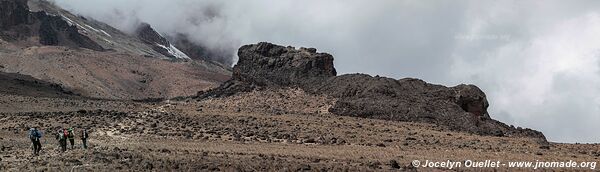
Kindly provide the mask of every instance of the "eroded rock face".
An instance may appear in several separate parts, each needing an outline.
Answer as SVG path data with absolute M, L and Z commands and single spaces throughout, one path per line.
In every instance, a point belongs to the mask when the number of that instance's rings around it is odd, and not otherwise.
M 249 82 L 259 85 L 280 86 L 298 86 L 306 84 L 313 80 L 326 78 L 336 76 L 336 71 L 333 65 L 333 58 L 330 54 L 324 53 L 317 53 L 315 48 L 303 48 L 297 49 L 293 47 L 285 47 L 263 42 L 258 44 L 242 46 L 238 52 L 239 60 L 233 71 L 232 79 L 235 80 Z
M 242 46 L 238 52 L 239 60 L 233 69 L 232 79 L 224 83 L 219 87 L 207 92 L 199 92 L 198 97 L 224 97 L 233 95 L 239 92 L 248 92 L 257 89 L 271 88 L 292 87 L 305 87 L 312 84 L 322 82 L 327 79 L 336 75 L 336 71 L 333 65 L 333 57 L 325 53 L 317 53 L 316 49 L 306 48 L 297 49 L 293 47 L 285 47 L 268 43 L 262 42 L 257 44 Z
M 39 40 L 42 45 L 56 45 L 72 47 L 78 47 L 85 48 L 97 51 L 103 51 L 104 48 L 92 40 L 90 38 L 79 33 L 79 31 L 77 27 L 62 19 L 61 17 L 49 15 L 44 12 L 37 12 L 33 14 L 40 23 L 39 28 L 39 34 L 40 40 Z
M 234 95 L 240 92 L 267 89 L 276 89 L 284 87 L 300 88 L 311 94 L 324 95 L 337 99 L 336 103 L 328 111 L 338 115 L 401 121 L 431 123 L 447 127 L 452 130 L 461 131 L 482 135 L 503 136 L 520 136 L 538 138 L 542 141 L 546 141 L 544 135 L 540 132 L 528 129 L 517 129 L 490 118 L 487 109 L 489 105 L 483 92 L 477 87 L 473 85 L 461 85 L 453 87 L 447 87 L 440 85 L 430 84 L 418 79 L 407 78 L 398 80 L 384 77 L 374 77 L 363 74 L 351 74 L 336 76 L 336 71 L 333 65 L 333 57 L 325 53 L 317 53 L 316 49 L 310 48 L 296 49 L 292 47 L 285 47 L 267 43 L 260 43 L 241 47 L 238 53 L 240 59 L 234 70 L 232 79 L 223 84 L 219 87 L 206 93 L 199 93 L 201 97 L 220 97 Z
M 28 9 L 27 1 L 19 0 L 0 0 L 0 30 L 3 32 L 0 32 L 0 38 L 9 41 L 15 40 L 21 37 L 23 37 L 31 34 L 31 30 L 27 27 L 19 27 L 20 25 L 29 24 L 33 24 L 33 19 Z
M 15 25 L 30 23 L 31 19 L 30 14 L 28 10 L 27 1 L 23 0 L 0 0 L 0 28 L 5 29 L 12 26 L 17 26 Z
M 462 109 L 475 115 L 487 118 L 490 118 L 489 113 L 488 115 L 487 108 L 489 107 L 489 103 L 487 102 L 486 95 L 477 87 L 473 85 L 460 85 L 452 88 L 456 91 L 455 98 L 455 103 L 459 105 Z
M 143 41 L 150 44 L 157 44 L 165 46 L 169 46 L 170 45 L 166 38 L 163 37 L 157 32 L 148 24 L 147 23 L 143 23 L 137 28 L 136 32 L 137 36 Z
M 432 123 L 447 127 L 452 130 L 461 131 L 482 135 L 501 136 L 522 136 L 538 138 L 545 141 L 543 134 L 534 130 L 514 128 L 490 118 L 487 112 L 488 105 L 485 94 L 477 87 L 473 85 L 461 85 L 452 87 L 430 84 L 418 79 L 408 78 L 398 80 L 382 77 L 374 77 L 362 74 L 350 74 L 330 78 L 326 81 L 311 87 L 304 87 L 314 94 L 321 94 L 328 95 L 337 99 L 335 105 L 328 110 L 332 113 L 339 115 L 400 121 Z
M 98 51 L 104 50 L 101 46 L 86 36 L 79 33 L 78 28 L 70 23 L 64 20 L 59 16 L 50 15 L 43 11 L 37 12 L 31 12 L 27 4 L 27 0 L 0 0 L 0 37 L 5 40 L 10 41 L 16 41 L 26 39 L 33 36 L 38 36 L 40 45 L 56 45 L 90 49 Z
M 174 58 L 174 56 L 168 52 L 168 51 L 167 47 L 170 47 L 170 44 L 168 40 L 162 36 L 156 31 L 150 25 L 146 23 L 141 23 L 136 30 L 136 33 L 137 37 L 145 43 L 151 46 L 153 50 L 154 50 L 165 56 L 169 57 Z

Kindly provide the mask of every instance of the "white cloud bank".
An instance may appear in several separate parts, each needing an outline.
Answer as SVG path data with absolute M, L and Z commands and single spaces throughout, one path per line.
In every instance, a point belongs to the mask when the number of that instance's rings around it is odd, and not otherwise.
M 80 14 L 106 22 L 122 30 L 131 31 L 139 21 L 148 22 L 164 34 L 185 33 L 191 35 L 193 40 L 222 51 L 235 51 L 240 45 L 264 41 L 287 45 L 315 47 L 336 57 L 336 67 L 342 74 L 359 72 L 396 77 L 418 77 L 430 82 L 452 85 L 463 83 L 472 83 L 481 87 L 488 95 L 491 116 L 507 123 L 542 130 L 550 141 L 565 142 L 600 142 L 600 90 L 600 1 L 485 1 L 460 1 L 384 0 L 375 1 L 357 0 L 334 0 L 330 1 L 310 0 L 303 1 L 283 0 L 233 0 L 227 1 L 205 0 L 54 0 L 57 4 Z

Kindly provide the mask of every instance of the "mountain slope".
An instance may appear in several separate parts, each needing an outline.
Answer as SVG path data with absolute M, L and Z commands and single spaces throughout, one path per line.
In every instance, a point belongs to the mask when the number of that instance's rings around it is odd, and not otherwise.
M 231 73 L 228 68 L 208 61 L 190 59 L 149 26 L 146 27 L 143 33 L 136 35 L 129 35 L 98 21 L 74 15 L 43 0 L 0 0 L 0 58 L 1 72 L 29 75 L 37 79 L 57 84 L 65 89 L 84 96 L 97 98 L 118 99 L 168 98 L 193 95 L 199 90 L 205 90 L 216 86 L 228 79 Z M 159 44 L 153 40 L 166 40 Z

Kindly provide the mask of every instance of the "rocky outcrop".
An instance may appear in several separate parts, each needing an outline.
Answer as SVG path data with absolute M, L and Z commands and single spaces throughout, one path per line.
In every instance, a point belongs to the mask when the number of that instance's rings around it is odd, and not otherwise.
M 139 27 L 137 28 L 136 33 L 138 37 L 139 38 L 143 41 L 149 44 L 157 44 L 165 46 L 169 46 L 170 44 L 167 39 L 163 37 L 148 24 L 146 23 L 141 23 Z
M 473 85 L 461 85 L 453 87 L 447 87 L 440 85 L 430 84 L 418 79 L 407 78 L 398 80 L 379 76 L 374 77 L 363 74 L 351 74 L 336 76 L 336 71 L 333 65 L 333 57 L 325 53 L 319 53 L 313 48 L 303 48 L 285 47 L 267 43 L 260 43 L 241 47 L 238 52 L 239 60 L 238 64 L 234 67 L 232 79 L 223 84 L 219 87 L 206 93 L 200 93 L 199 97 L 220 97 L 234 95 L 240 92 L 267 89 L 276 89 L 284 87 L 300 88 L 311 94 L 324 95 L 337 99 L 336 103 L 328 111 L 334 114 L 378 119 L 402 121 L 431 123 L 446 127 L 451 130 L 462 131 L 481 135 L 502 136 L 521 136 L 537 138 L 545 142 L 545 136 L 540 132 L 528 129 L 515 128 L 491 119 L 487 111 L 489 105 L 486 99 L 486 95 L 477 87 Z
M 3 29 L 7 29 L 10 27 L 22 24 L 26 24 L 31 23 L 32 19 L 29 10 L 28 11 L 27 1 L 23 0 L 0 0 L 0 28 Z
M 27 7 L 27 1 L 19 0 L 0 0 L 0 38 L 7 41 L 12 41 L 20 39 L 27 37 L 32 34 L 32 30 L 28 27 L 22 25 L 26 25 L 33 24 L 33 18 Z
M 337 98 L 335 105 L 328 110 L 332 113 L 339 115 L 402 121 L 431 123 L 448 127 L 452 130 L 463 131 L 481 135 L 504 136 L 514 135 L 519 136 L 529 136 L 539 138 L 545 138 L 541 133 L 531 130 L 517 130 L 490 118 L 487 112 L 488 105 L 485 94 L 477 87 L 473 85 L 461 85 L 454 87 L 448 87 L 426 83 L 422 80 L 409 78 L 397 80 L 383 77 L 374 77 L 362 74 L 349 74 L 330 78 L 322 83 L 303 88 L 315 94 L 322 94 Z
M 456 93 L 454 97 L 454 102 L 461 107 L 464 111 L 469 112 L 477 116 L 480 116 L 486 118 L 490 118 L 489 113 L 488 115 L 487 109 L 489 106 L 485 93 L 477 87 L 473 85 L 460 85 L 453 88 Z
M 137 37 L 145 43 L 151 46 L 153 50 L 154 50 L 165 56 L 173 58 L 175 57 L 173 55 L 169 53 L 168 49 L 165 47 L 167 47 L 171 46 L 167 39 L 162 36 L 156 31 L 150 25 L 146 23 L 141 23 L 136 30 L 136 33 Z
M 233 74 L 232 79 L 257 84 L 263 86 L 301 86 L 307 84 L 311 84 L 313 80 L 325 79 L 326 78 L 336 76 L 336 71 L 333 65 L 333 58 L 330 54 L 324 53 L 317 53 L 315 48 L 304 48 L 296 49 L 293 47 L 283 47 L 268 43 L 261 43 L 254 45 L 247 45 L 240 48 L 238 52 L 239 60 L 236 66 L 233 70 Z
M 42 45 L 48 45 L 61 46 L 76 47 L 85 48 L 97 51 L 103 51 L 104 48 L 92 40 L 88 37 L 79 33 L 79 29 L 74 25 L 66 21 L 61 17 L 49 15 L 44 12 L 35 12 L 36 19 L 40 22 L 39 29 L 39 40 Z
M 44 45 L 50 45 L 65 46 L 77 48 L 85 48 L 98 51 L 103 51 L 104 48 L 86 36 L 80 33 L 79 32 L 78 28 L 68 21 L 65 21 L 62 17 L 51 15 L 43 11 L 35 12 L 31 12 L 27 4 L 27 0 L 0 0 L 0 37 L 5 40 L 12 41 L 26 40 L 30 37 L 36 36 L 39 37 L 39 44 Z
M 333 57 L 326 53 L 317 53 L 316 49 L 306 48 L 297 49 L 293 47 L 285 47 L 263 42 L 255 45 L 247 45 L 240 48 L 238 52 L 239 60 L 237 64 L 233 69 L 232 79 L 222 84 L 221 87 L 214 89 L 206 93 L 202 92 L 198 94 L 201 97 L 224 97 L 233 95 L 239 92 L 247 92 L 256 89 L 272 88 L 291 87 L 304 87 L 311 84 L 321 82 L 330 77 L 336 76 L 336 71 L 333 65 Z

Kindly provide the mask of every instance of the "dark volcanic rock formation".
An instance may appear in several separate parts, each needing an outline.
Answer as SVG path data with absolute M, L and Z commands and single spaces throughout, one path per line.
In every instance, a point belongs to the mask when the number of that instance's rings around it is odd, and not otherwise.
M 200 97 L 220 97 L 233 95 L 239 92 L 266 89 L 274 89 L 286 87 L 293 87 L 300 88 L 312 94 L 329 96 L 337 99 L 335 105 L 328 110 L 332 113 L 339 115 L 390 120 L 431 123 L 447 127 L 452 130 L 468 132 L 481 135 L 504 136 L 521 136 L 537 138 L 545 142 L 545 138 L 542 133 L 534 130 L 515 128 L 490 118 L 487 109 L 489 105 L 486 99 L 486 95 L 477 87 L 473 85 L 461 85 L 452 87 L 430 84 L 418 79 L 407 78 L 398 80 L 382 77 L 374 77 L 363 74 L 352 74 L 337 76 L 333 63 L 333 57 L 325 53 L 317 53 L 315 48 L 301 48 L 285 47 L 267 43 L 242 46 L 237 53 L 240 59 L 234 70 L 232 79 L 223 84 L 219 87 L 206 93 L 201 93 Z
M 238 63 L 234 69 L 232 79 L 257 84 L 261 86 L 301 86 L 307 84 L 311 84 L 313 80 L 318 80 L 336 76 L 336 71 L 333 65 L 333 57 L 325 53 L 317 53 L 315 49 L 302 48 L 298 50 L 293 47 L 283 47 L 268 43 L 260 43 L 256 45 L 247 45 L 240 48 L 238 54 L 240 56 Z
M 260 43 L 255 45 L 247 45 L 240 48 L 238 52 L 239 60 L 237 64 L 233 69 L 232 79 L 224 83 L 218 88 L 212 90 L 207 94 L 199 96 L 221 97 L 228 96 L 241 92 L 247 92 L 256 89 L 289 87 L 308 87 L 309 84 L 318 83 L 337 74 L 333 65 L 333 57 L 325 53 L 316 53 L 316 49 L 312 49 L 302 48 L 298 50 L 293 47 L 283 47 L 268 43 Z
M 20 39 L 24 37 L 31 35 L 32 29 L 26 26 L 32 24 L 34 19 L 28 9 L 27 1 L 19 0 L 0 0 L 0 38 L 9 41 Z
M 40 22 L 39 31 L 40 43 L 44 45 L 56 45 L 72 47 L 78 47 L 85 48 L 97 51 L 103 51 L 104 48 L 92 40 L 90 38 L 79 33 L 79 31 L 77 27 L 57 16 L 53 16 L 49 15 L 44 12 L 36 12 L 35 15 Z
M 444 86 L 427 83 L 421 80 L 408 78 L 398 80 L 382 77 L 373 77 L 362 74 L 351 74 L 330 78 L 312 87 L 305 87 L 309 92 L 328 95 L 338 99 L 335 105 L 328 110 L 333 113 L 340 115 L 404 121 L 432 123 L 447 126 L 452 130 L 466 131 L 482 135 L 493 135 L 497 136 L 510 135 L 522 135 L 489 118 L 485 94 L 474 85 L 461 85 L 449 88 Z
M 148 24 L 146 23 L 142 23 L 138 28 L 136 31 L 137 36 L 143 41 L 150 44 L 159 44 L 165 46 L 169 46 L 170 44 L 167 39 L 163 37 Z
M 146 23 L 141 23 L 138 27 L 136 31 L 137 37 L 145 43 L 151 46 L 154 51 L 159 52 L 159 53 L 168 57 L 174 58 L 175 56 L 172 55 L 167 48 L 171 45 L 167 39 L 162 36 L 156 31 L 150 25 Z
M 22 0 L 0 0 L 0 28 L 4 29 L 8 29 L 9 27 L 14 26 L 21 24 L 26 24 L 31 23 L 32 19 L 28 9 L 27 2 L 28 1 Z
M 39 43 L 43 45 L 55 45 L 85 48 L 100 51 L 104 50 L 101 46 L 86 36 L 79 33 L 78 28 L 61 17 L 50 15 L 43 11 L 37 12 L 31 12 L 28 7 L 27 0 L 0 0 L 0 37 L 5 40 L 10 41 L 15 41 L 27 39 L 32 36 L 39 36 Z
M 145 23 L 141 23 L 138 27 L 136 31 L 136 36 L 143 42 L 151 47 L 155 51 L 167 57 L 177 59 L 189 59 L 190 57 L 186 54 L 170 43 L 168 39 L 163 36 L 149 25 L 150 24 Z

